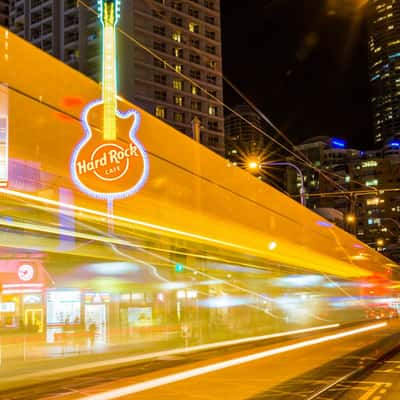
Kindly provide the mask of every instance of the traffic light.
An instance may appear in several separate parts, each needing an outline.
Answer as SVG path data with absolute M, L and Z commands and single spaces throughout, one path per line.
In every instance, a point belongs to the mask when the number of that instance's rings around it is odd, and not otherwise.
M 175 265 L 175 272 L 183 272 L 184 270 L 184 265 L 179 263 L 178 263 L 176 264 Z

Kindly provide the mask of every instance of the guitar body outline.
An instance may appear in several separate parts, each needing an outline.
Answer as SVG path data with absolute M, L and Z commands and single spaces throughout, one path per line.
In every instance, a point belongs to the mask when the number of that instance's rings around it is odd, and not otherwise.
M 115 112 L 117 119 L 124 120 L 133 117 L 133 122 L 129 130 L 128 137 L 130 141 L 134 144 L 134 148 L 138 150 L 142 159 L 142 171 L 137 181 L 132 186 L 125 190 L 113 192 L 98 191 L 91 188 L 84 182 L 80 178 L 77 172 L 77 167 L 78 159 L 83 149 L 90 144 L 90 142 L 95 140 L 88 118 L 90 112 L 100 106 L 104 106 L 104 99 L 98 99 L 87 104 L 83 110 L 81 116 L 81 122 L 84 132 L 84 136 L 74 149 L 71 157 L 70 166 L 71 176 L 74 183 L 84 193 L 91 197 L 111 201 L 128 197 L 139 191 L 145 183 L 149 174 L 149 162 L 147 152 L 142 144 L 136 136 L 141 121 L 141 117 L 139 112 L 133 109 L 123 112 L 116 109 Z M 118 148 L 117 140 L 103 140 L 104 143 Z

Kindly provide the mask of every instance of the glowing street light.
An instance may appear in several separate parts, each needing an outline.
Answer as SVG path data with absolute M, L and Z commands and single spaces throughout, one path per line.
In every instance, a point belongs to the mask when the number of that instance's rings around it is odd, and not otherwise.
M 349 223 L 354 223 L 356 219 L 355 215 L 353 214 L 348 214 L 346 217 L 346 221 Z
M 380 247 L 384 246 L 384 239 L 377 239 L 376 244 L 378 244 L 376 245 Z
M 253 170 L 259 169 L 260 168 L 260 164 L 256 161 L 249 161 L 248 164 L 248 169 Z

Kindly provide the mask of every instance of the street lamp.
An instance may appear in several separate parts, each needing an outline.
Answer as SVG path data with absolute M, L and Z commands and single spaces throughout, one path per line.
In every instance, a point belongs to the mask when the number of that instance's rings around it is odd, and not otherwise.
M 381 219 L 384 221 L 390 221 L 395 224 L 398 229 L 400 230 L 400 225 L 399 221 L 396 220 L 396 219 L 388 217 L 385 217 Z M 400 236 L 398 236 L 397 242 L 400 244 Z
M 381 219 L 383 220 L 387 220 L 393 222 L 397 227 L 398 228 L 400 229 L 400 223 L 396 220 L 393 218 L 388 217 L 385 217 Z
M 258 162 L 254 161 L 250 161 L 248 164 L 248 168 L 252 170 L 255 170 L 260 168 L 260 164 Z
M 304 181 L 304 177 L 302 172 L 298 166 L 292 163 L 288 162 L 262 162 L 260 163 L 256 161 L 253 160 L 248 162 L 248 169 L 253 170 L 259 169 L 265 166 L 288 166 L 294 168 L 300 178 L 301 183 L 299 191 L 301 204 L 305 207 L 305 194 Z

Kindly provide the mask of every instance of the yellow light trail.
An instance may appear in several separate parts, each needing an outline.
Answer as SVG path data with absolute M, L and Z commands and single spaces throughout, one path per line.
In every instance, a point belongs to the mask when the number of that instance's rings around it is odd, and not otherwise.
M 131 224 L 164 232 L 188 237 L 192 239 L 195 239 L 215 244 L 229 247 L 244 251 L 248 251 L 265 256 L 267 252 L 262 252 L 256 249 L 204 236 L 172 228 L 167 227 L 138 220 L 114 215 L 111 216 L 107 213 L 65 203 L 41 197 L 8 189 L 1 188 L 0 192 L 8 195 L 17 197 L 50 205 L 57 207 L 63 207 L 70 210 L 83 212 L 105 218 L 112 218 L 113 220 Z
M 111 219 L 122 223 L 126 223 L 157 231 L 164 232 L 168 234 L 177 235 L 201 241 L 212 244 L 226 247 L 270 259 L 272 251 L 267 246 L 267 242 L 265 251 L 260 250 L 252 247 L 243 246 L 238 244 L 217 239 L 201 235 L 147 222 L 115 215 L 112 216 L 105 212 L 98 211 L 84 207 L 77 206 L 62 202 L 45 198 L 38 196 L 4 188 L 0 188 L 0 192 L 10 196 L 13 196 L 27 200 L 38 202 L 66 209 L 100 217 Z M 352 273 L 355 276 L 367 276 L 369 273 L 357 266 L 352 265 Z M 336 266 L 338 273 L 349 276 L 350 272 L 347 268 Z M 320 265 L 316 264 L 313 267 L 319 270 Z M 310 269 L 313 265 L 308 261 Z M 274 258 L 279 260 L 279 257 Z
M 229 340 L 182 348 L 178 348 L 150 353 L 147 353 L 138 355 L 100 361 L 90 362 L 44 371 L 39 371 L 26 374 L 22 377 L 20 375 L 2 380 L 3 383 L 24 379 L 28 379 L 53 375 L 106 367 L 114 366 L 141 361 L 148 360 L 174 355 L 191 353 L 206 350 L 259 341 L 283 337 L 298 334 L 315 332 L 340 327 L 340 324 L 333 324 L 329 325 L 323 325 L 310 328 L 282 332 L 273 334 Z
M 308 340 L 293 344 L 280 347 L 257 353 L 197 368 L 173 374 L 143 382 L 130 385 L 98 394 L 82 397 L 83 400 L 108 400 L 115 399 L 141 392 L 176 382 L 182 381 L 188 379 L 206 374 L 228 368 L 258 360 L 298 349 L 315 345 L 357 334 L 385 327 L 388 324 L 385 322 L 332 335 L 324 336 L 320 338 Z

